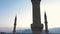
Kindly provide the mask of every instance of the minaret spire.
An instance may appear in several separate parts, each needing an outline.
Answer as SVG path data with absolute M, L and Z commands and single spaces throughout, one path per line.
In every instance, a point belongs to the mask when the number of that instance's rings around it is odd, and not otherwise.
M 16 34 L 16 26 L 17 20 L 17 16 L 15 16 L 14 24 L 13 33 L 14 34 Z
M 45 30 L 46 34 L 48 34 L 48 27 L 47 16 L 45 11 L 44 15 L 45 23 Z

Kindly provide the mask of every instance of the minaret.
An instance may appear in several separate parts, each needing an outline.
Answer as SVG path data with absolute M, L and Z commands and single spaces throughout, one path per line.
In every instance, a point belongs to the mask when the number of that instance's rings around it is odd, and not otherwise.
M 35 34 L 42 34 L 43 26 L 43 24 L 41 24 L 41 19 L 40 8 L 40 1 L 42 0 L 31 0 L 33 9 L 33 24 L 31 24 L 32 33 Z
M 48 26 L 47 22 L 48 24 L 47 20 L 46 11 L 44 15 L 45 23 L 45 30 L 46 34 L 48 34 Z
M 16 34 L 16 28 L 17 16 L 15 16 L 14 24 L 13 33 L 14 34 Z

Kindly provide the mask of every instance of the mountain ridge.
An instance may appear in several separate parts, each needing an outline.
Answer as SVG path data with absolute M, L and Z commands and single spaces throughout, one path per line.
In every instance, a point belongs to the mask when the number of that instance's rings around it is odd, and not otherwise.
M 32 30 L 30 29 L 18 29 L 17 28 L 16 33 L 32 33 Z M 60 33 L 60 28 L 51 28 L 50 30 L 49 28 L 49 33 Z M 5 29 L 5 31 L 3 30 L 4 31 L 0 30 L 0 32 L 7 32 L 7 33 L 11 32 L 11 34 L 13 30 L 9 29 Z M 42 31 L 45 33 L 45 30 Z M 12 31 L 9 31 L 10 30 Z

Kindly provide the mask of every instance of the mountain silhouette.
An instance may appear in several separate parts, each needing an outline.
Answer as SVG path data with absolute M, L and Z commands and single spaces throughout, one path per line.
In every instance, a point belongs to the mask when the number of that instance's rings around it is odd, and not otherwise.
M 53 28 L 49 29 L 49 32 L 52 33 L 60 33 L 60 28 Z
M 60 28 L 51 28 L 51 29 L 49 29 L 49 34 L 60 34 Z M 31 29 L 18 29 L 16 30 L 16 33 L 32 33 L 32 30 Z M 8 29 L 8 28 L 7 29 L 6 28 L 2 31 L 2 30 L 0 30 L 0 32 L 7 32 L 7 33 L 11 32 L 12 33 L 11 31 L 10 31 L 11 29 Z M 42 31 L 43 34 L 45 34 L 45 30 Z M 0 28 L 1 29 L 1 28 Z
M 49 30 L 49 34 L 60 34 L 60 28 L 52 28 L 50 29 Z M 25 29 L 23 30 L 17 30 L 17 32 L 26 33 L 32 33 L 32 30 L 30 29 Z M 45 34 L 45 30 L 44 29 L 42 33 Z

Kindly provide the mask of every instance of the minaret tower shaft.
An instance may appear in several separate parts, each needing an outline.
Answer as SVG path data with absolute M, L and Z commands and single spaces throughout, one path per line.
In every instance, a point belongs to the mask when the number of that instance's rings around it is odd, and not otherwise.
M 44 16 L 45 20 L 45 30 L 46 34 L 48 34 L 48 26 L 47 22 L 48 24 L 47 20 L 46 11 Z
M 15 16 L 14 24 L 13 33 L 14 34 L 16 34 L 16 28 L 17 16 Z
M 42 24 L 40 23 L 41 21 L 40 10 L 40 1 L 42 0 L 31 0 L 33 9 L 33 22 L 34 24 L 38 23 L 36 24 Z
M 42 0 L 31 0 L 32 4 L 33 9 L 32 7 L 33 11 L 33 24 L 31 24 L 32 33 L 35 34 L 42 34 L 43 26 L 43 24 L 41 24 L 41 19 L 40 8 L 40 1 Z

